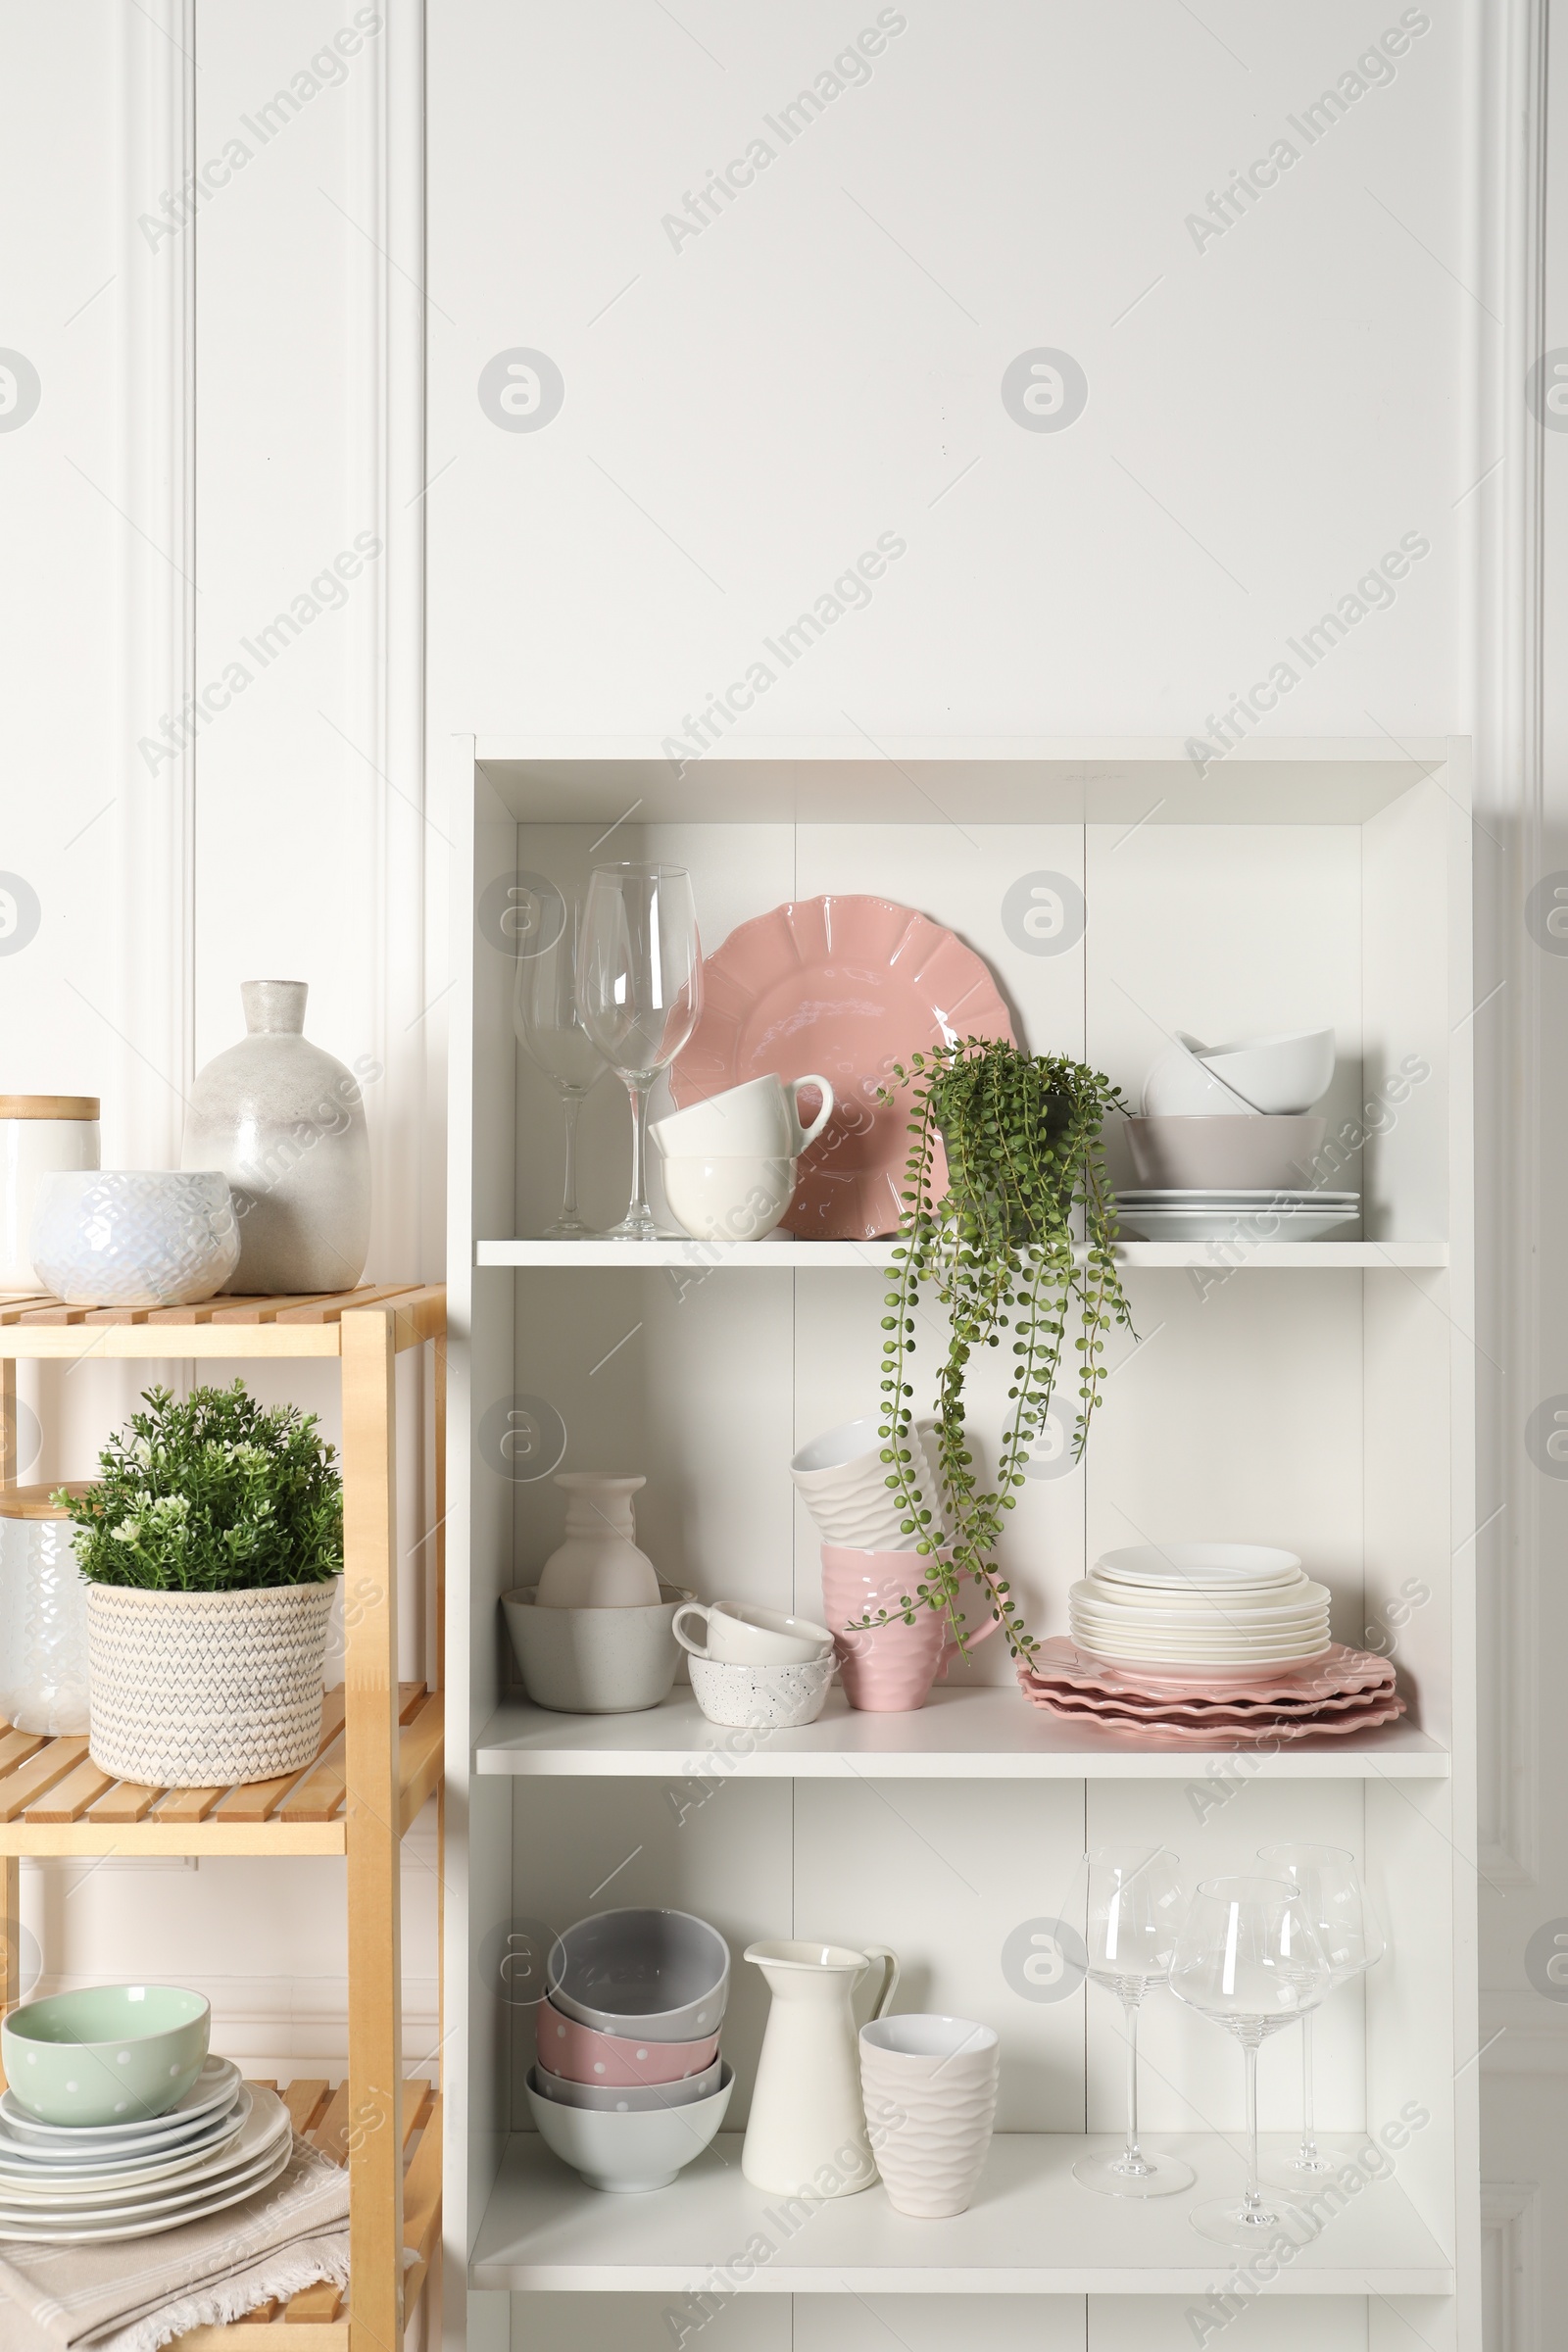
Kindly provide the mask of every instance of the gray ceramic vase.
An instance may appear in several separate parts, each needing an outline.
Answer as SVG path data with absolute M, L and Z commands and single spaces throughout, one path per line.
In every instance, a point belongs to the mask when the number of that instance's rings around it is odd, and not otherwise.
M 334 1293 L 355 1287 L 364 1269 L 370 1236 L 370 1167 L 368 1129 L 360 1083 L 343 1064 L 302 1037 L 308 984 L 298 981 L 263 980 L 241 984 L 248 1036 L 209 1061 L 195 1081 L 185 1123 L 181 1163 L 185 1169 L 219 1169 L 228 1180 L 240 1230 L 240 1258 L 225 1290 L 244 1295 Z

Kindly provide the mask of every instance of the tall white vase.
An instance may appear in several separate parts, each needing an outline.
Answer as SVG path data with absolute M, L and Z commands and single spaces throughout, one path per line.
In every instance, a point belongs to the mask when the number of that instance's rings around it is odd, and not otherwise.
M 636 1544 L 632 1497 L 647 1483 L 643 1477 L 592 1472 L 562 1472 L 553 1481 L 566 1494 L 565 1541 L 547 1559 L 537 1586 L 536 1605 L 541 1608 L 652 1608 L 661 1602 L 660 1580 L 654 1564 Z
M 883 1962 L 884 1973 L 871 2015 L 879 2018 L 891 1999 L 900 1974 L 897 1956 L 887 1947 L 871 1943 L 858 1950 L 797 1939 L 753 1943 L 744 1958 L 760 1967 L 772 1997 L 742 2153 L 742 2174 L 754 2185 L 776 2194 L 821 2201 L 851 2195 L 869 2187 L 879 2176 L 867 2136 L 852 1996 L 856 1986 L 874 1959 Z
M 331 1293 L 353 1288 L 365 1268 L 370 1226 L 370 1164 L 367 1120 L 359 1082 L 343 1064 L 302 1037 L 308 984 L 268 980 L 243 983 L 241 993 L 249 1035 L 209 1061 L 194 1082 L 180 1158 L 184 1169 L 219 1169 L 228 1180 L 242 1242 L 238 1266 L 225 1288 L 235 1294 Z

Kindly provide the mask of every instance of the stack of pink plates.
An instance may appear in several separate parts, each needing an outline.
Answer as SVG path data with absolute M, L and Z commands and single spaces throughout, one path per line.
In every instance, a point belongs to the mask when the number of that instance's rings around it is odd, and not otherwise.
M 1109 1662 L 1059 1638 L 1042 1642 L 1029 1665 L 1019 1667 L 1019 1685 L 1032 1703 L 1057 1718 L 1131 1739 L 1138 1744 L 1234 1747 L 1323 1735 L 1348 1736 L 1391 1721 L 1404 1711 L 1390 1662 L 1335 1643 L 1320 1654 L 1291 1666 L 1184 1667 Z

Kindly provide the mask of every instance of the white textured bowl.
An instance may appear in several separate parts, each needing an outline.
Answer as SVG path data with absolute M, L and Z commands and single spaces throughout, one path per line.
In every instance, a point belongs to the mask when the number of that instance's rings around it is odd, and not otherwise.
M 709 2098 L 679 2107 L 647 2112 L 601 2112 L 561 2105 L 527 2082 L 527 2092 L 536 2128 L 551 2151 L 578 2173 L 589 2186 L 606 2192 L 641 2192 L 664 2187 L 708 2147 L 720 2128 L 733 2088 L 733 2069 L 723 2065 L 720 2088 Z
M 1255 1110 L 1269 1114 L 1305 1113 L 1329 1089 L 1335 1070 L 1335 1034 L 1332 1028 L 1311 1032 L 1275 1035 L 1200 1050 L 1200 1059 L 1206 1070 Z
M 1254 1106 L 1234 1090 L 1200 1057 L 1204 1052 L 1197 1040 L 1177 1032 L 1172 1043 L 1151 1067 L 1144 1084 L 1141 1106 L 1146 1116 L 1249 1115 Z
M 704 1715 L 711 1722 L 727 1727 L 777 1730 L 803 1727 L 815 1721 L 822 1711 L 838 1661 L 831 1652 L 826 1658 L 802 1664 L 780 1665 L 747 1665 L 691 1657 L 689 1668 L 693 1690 Z
M 208 1299 L 221 1289 L 239 1262 L 240 1238 L 227 1181 L 217 1171 L 70 1171 L 53 1172 L 40 1185 L 29 1247 L 38 1280 L 68 1305 L 172 1306 Z

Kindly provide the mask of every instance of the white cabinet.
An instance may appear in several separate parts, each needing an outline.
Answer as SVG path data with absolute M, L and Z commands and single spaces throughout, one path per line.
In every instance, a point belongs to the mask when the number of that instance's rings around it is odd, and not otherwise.
M 1462 743 L 1252 745 L 1200 776 L 1177 743 L 766 743 L 676 772 L 652 744 L 455 743 L 448 773 L 460 879 L 454 904 L 448 1976 L 452 2318 L 475 2344 L 711 2345 L 863 2352 L 892 2334 L 914 2352 L 954 2337 L 1125 2352 L 1215 2337 L 1227 2257 L 1186 2227 L 1184 2198 L 1124 2206 L 1075 2185 L 1075 2136 L 1118 2128 L 1121 2043 L 1110 1999 L 1025 2000 L 1001 1968 L 1008 1932 L 1057 1909 L 1084 1844 L 1157 1838 L 1198 1877 L 1246 1866 L 1260 1843 L 1297 1836 L 1354 1847 L 1388 1920 L 1392 1956 L 1319 2019 L 1319 2126 L 1384 2135 L 1387 2168 L 1268 2281 L 1232 2340 L 1276 2352 L 1478 2341 L 1468 783 Z M 1240 1757 L 1098 1746 L 1028 1710 L 994 1641 L 918 1715 L 828 1714 L 811 1730 L 754 1740 L 706 1725 L 683 1682 L 662 1709 L 606 1720 L 544 1715 L 514 1692 L 496 1596 L 532 1576 L 561 1534 L 556 1465 L 644 1473 L 638 1537 L 665 1575 L 702 1592 L 816 1612 L 816 1548 L 786 1473 L 800 1442 L 876 1403 L 884 1252 L 878 1244 L 578 1246 L 531 1241 L 556 1214 L 562 1114 L 512 1033 L 513 954 L 496 914 L 515 874 L 580 879 L 596 858 L 639 855 L 690 867 L 707 948 L 780 900 L 863 891 L 919 907 L 986 956 L 1029 1045 L 1089 1059 L 1135 1096 L 1164 1037 L 1334 1024 L 1341 1057 L 1329 1105 L 1333 1183 L 1361 1190 L 1365 1221 L 1351 1241 L 1240 1248 L 1129 1244 L 1123 1252 L 1137 1339 L 1121 1336 L 1085 1463 L 1025 1486 L 1003 1550 L 1035 1631 L 1063 1632 L 1067 1588 L 1108 1544 L 1206 1537 L 1288 1544 L 1333 1592 L 1337 1638 L 1395 1651 L 1411 1716 L 1380 1733 Z M 1004 2042 L 999 2132 L 981 2199 L 953 2223 L 903 2222 L 876 2189 L 824 2210 L 764 2255 L 745 2253 L 766 2200 L 745 2186 L 731 2133 L 665 2192 L 618 2200 L 586 2189 L 522 2128 L 532 2023 L 515 1957 L 543 1931 L 612 1902 L 671 1902 L 713 1920 L 732 1944 L 788 1933 L 892 1942 L 906 1963 L 901 2005 L 950 2007 L 995 2024 Z M 1241 2067 L 1216 2031 L 1161 1996 L 1145 2011 L 1144 2126 L 1188 2141 L 1209 2194 L 1240 2177 Z M 623 1207 L 630 1133 L 623 1094 L 607 1077 L 582 1115 L 584 1213 L 606 1224 Z M 738 1965 L 725 2040 L 738 2077 L 728 2124 L 743 2130 L 765 1995 Z M 1003 916 L 1007 891 L 1035 876 L 1085 913 L 1042 939 Z M 1283 2037 L 1262 2059 L 1264 2129 L 1297 2121 L 1298 2047 Z M 995 1440 L 1001 1397 L 982 1380 L 976 1423 Z

